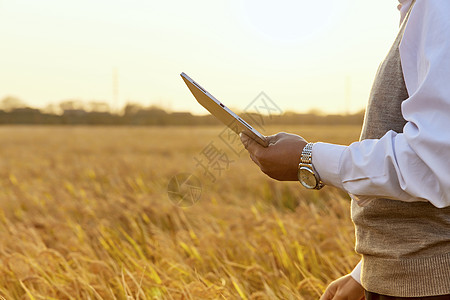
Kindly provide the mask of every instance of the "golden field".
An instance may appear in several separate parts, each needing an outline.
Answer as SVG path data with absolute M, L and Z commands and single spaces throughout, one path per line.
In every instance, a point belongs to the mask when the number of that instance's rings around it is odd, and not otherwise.
M 350 271 L 360 258 L 353 251 L 354 235 L 348 196 L 328 186 L 319 192 L 306 190 L 297 182 L 278 182 L 261 173 L 245 153 L 235 154 L 220 138 L 223 127 L 62 127 L 2 126 L 0 130 L 2 145 L 0 149 L 0 295 L 7 299 L 318 299 L 330 281 Z M 324 141 L 348 144 L 358 139 L 359 126 L 306 126 L 300 127 L 266 128 L 265 134 L 285 131 L 299 134 L 312 141 Z M 201 195 L 199 201 L 188 207 L 176 206 L 168 197 L 169 180 L 178 173 L 193 173 L 201 182 Z M 201 158 L 207 147 L 213 145 L 229 159 L 225 169 L 215 173 L 215 183 L 195 159 Z

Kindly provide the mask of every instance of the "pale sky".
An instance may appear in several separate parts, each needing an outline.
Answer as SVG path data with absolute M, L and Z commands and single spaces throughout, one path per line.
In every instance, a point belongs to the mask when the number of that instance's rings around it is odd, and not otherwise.
M 43 107 L 48 104 L 70 99 L 103 101 L 113 104 L 113 69 L 118 69 L 118 98 L 120 107 L 129 101 L 148 105 L 155 104 L 174 111 L 206 112 L 192 96 L 178 74 L 185 72 L 230 108 L 243 109 L 263 90 L 282 110 L 306 111 L 314 108 L 332 113 L 346 112 L 346 99 L 350 99 L 350 112 L 364 108 L 377 67 L 387 52 L 398 30 L 399 14 L 396 0 L 322 0 L 318 1 L 304 0 L 202 0 L 182 1 L 126 0 L 79 0 L 75 1 L 57 0 L 0 0 L 0 99 L 8 95 L 15 96 L 36 107 Z

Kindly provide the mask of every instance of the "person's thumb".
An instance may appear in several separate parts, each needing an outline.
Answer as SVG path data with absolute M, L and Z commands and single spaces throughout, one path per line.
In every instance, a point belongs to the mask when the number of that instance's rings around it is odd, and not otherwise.
M 257 147 L 258 148 L 263 146 L 260 145 L 254 140 L 250 137 L 244 133 L 240 133 L 240 137 L 241 141 L 245 148 L 246 149 L 252 154 L 256 151 Z

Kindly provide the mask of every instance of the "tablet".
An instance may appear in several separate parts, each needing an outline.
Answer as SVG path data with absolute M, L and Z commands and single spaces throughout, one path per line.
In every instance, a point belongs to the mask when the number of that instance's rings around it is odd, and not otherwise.
M 181 76 L 188 87 L 198 102 L 213 115 L 237 134 L 244 133 L 253 139 L 261 145 L 267 148 L 268 144 L 267 139 L 255 129 L 228 108 L 193 80 L 189 76 L 184 73 L 180 73 Z

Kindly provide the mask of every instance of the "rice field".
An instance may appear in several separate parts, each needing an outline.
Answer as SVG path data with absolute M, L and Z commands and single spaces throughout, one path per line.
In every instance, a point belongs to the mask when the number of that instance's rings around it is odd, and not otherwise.
M 318 299 L 330 281 L 350 271 L 360 258 L 353 252 L 354 232 L 350 217 L 349 197 L 340 191 L 327 186 L 319 192 L 306 190 L 297 182 L 277 182 L 265 176 L 235 144 L 225 143 L 223 127 L 112 127 L 2 126 L 0 133 L 0 296 L 9 299 Z M 265 133 L 272 134 L 282 130 L 299 134 L 312 141 L 324 141 L 348 144 L 358 139 L 359 126 L 291 126 L 282 128 L 268 127 Z M 180 189 L 170 183 L 180 173 L 192 175 L 192 184 Z

